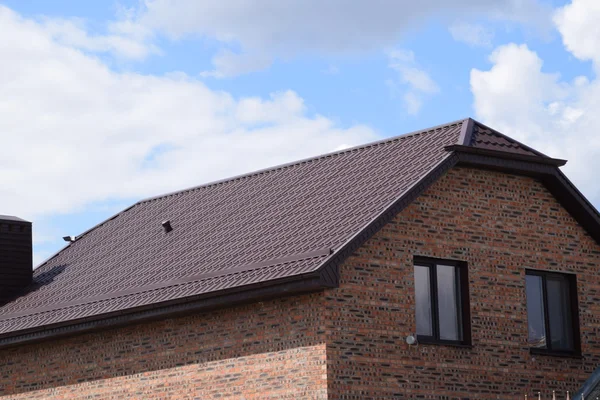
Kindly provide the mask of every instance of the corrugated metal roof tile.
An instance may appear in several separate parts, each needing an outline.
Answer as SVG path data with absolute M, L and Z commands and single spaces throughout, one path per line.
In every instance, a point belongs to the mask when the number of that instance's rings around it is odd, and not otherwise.
M 541 153 L 529 148 L 514 140 L 491 129 L 481 125 L 482 124 L 475 123 L 473 129 L 470 143 L 468 145 L 477 148 L 507 152 L 524 155 L 535 156 L 543 156 Z
M 315 271 L 329 256 L 323 255 L 231 273 L 232 268 L 311 252 L 320 249 L 337 249 L 431 169 L 450 155 L 443 148 L 458 142 L 463 121 L 454 123 L 226 180 L 142 201 L 86 232 L 75 241 L 34 271 L 34 282 L 25 294 L 0 308 L 0 334 L 119 311 L 301 274 Z M 476 125 L 472 137 L 472 145 L 528 154 L 530 150 Z M 181 283 L 180 279 L 208 273 L 210 278 Z M 165 235 L 160 222 L 171 220 L 173 230 Z

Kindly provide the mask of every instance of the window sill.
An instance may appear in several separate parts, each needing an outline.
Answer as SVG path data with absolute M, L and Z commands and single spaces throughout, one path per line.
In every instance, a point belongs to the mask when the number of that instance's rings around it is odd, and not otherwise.
M 580 352 L 573 351 L 575 352 L 555 351 L 537 348 L 530 348 L 529 350 L 531 355 L 536 355 L 556 357 L 562 357 L 569 358 L 582 359 L 583 357 Z

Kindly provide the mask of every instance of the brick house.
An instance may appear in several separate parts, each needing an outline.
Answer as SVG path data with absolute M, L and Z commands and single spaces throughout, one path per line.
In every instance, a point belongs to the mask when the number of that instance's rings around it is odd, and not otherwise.
M 445 399 L 520 399 L 525 394 L 576 391 L 600 363 L 600 272 L 600 215 L 558 168 L 566 161 L 551 158 L 469 118 L 402 136 L 272 168 L 139 202 L 77 237 L 31 274 L 31 223 L 0 216 L 0 399 L 161 399 L 165 398 L 300 399 L 361 399 L 402 398 Z

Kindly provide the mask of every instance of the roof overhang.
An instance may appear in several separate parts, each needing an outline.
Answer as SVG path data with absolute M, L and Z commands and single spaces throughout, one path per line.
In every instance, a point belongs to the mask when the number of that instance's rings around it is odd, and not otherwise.
M 333 267 L 325 267 L 307 274 L 297 275 L 267 282 L 263 282 L 201 295 L 182 298 L 116 312 L 18 331 L 0 335 L 0 348 L 14 346 L 74 335 L 101 329 L 119 327 L 141 322 L 145 322 L 159 319 L 177 317 L 229 307 L 295 295 L 315 292 L 338 286 L 339 277 Z
M 565 160 L 522 155 L 482 149 L 474 149 L 467 146 L 457 145 L 447 147 L 448 155 L 384 209 L 380 214 L 373 219 L 343 245 L 326 258 L 318 269 L 310 273 L 236 288 L 139 307 L 108 314 L 8 333 L 0 336 L 0 347 L 11 346 L 96 330 L 163 318 L 179 316 L 291 295 L 314 292 L 339 286 L 339 266 L 362 245 L 448 171 L 455 166 L 465 166 L 499 171 L 513 174 L 530 176 L 541 181 L 576 220 L 600 244 L 600 215 L 593 205 L 587 200 L 557 167 L 565 164 Z
M 452 151 L 460 153 L 495 157 L 496 158 L 510 160 L 517 160 L 529 162 L 536 164 L 541 164 L 554 166 L 558 167 L 563 166 L 567 163 L 567 160 L 546 157 L 532 156 L 493 150 L 479 148 L 463 145 L 450 145 L 443 148 L 447 151 Z

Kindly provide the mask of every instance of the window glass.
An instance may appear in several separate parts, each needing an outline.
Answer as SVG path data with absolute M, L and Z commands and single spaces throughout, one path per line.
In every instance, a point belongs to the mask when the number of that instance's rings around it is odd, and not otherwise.
M 416 311 L 417 335 L 432 336 L 433 334 L 431 308 L 431 301 L 430 268 L 422 266 L 415 266 L 414 269 L 416 302 Z
M 546 335 L 543 293 L 542 280 L 542 276 L 532 275 L 526 275 L 526 292 L 529 334 L 528 335 L 528 342 L 531 347 L 542 348 L 546 347 Z
M 445 340 L 461 340 L 461 336 L 459 318 L 457 284 L 456 267 L 443 265 L 437 265 L 437 285 L 439 325 L 440 339 Z
M 568 282 L 564 279 L 553 277 L 547 277 L 548 306 L 548 313 L 550 330 L 551 348 L 559 350 L 568 350 L 573 348 L 573 341 L 569 291 Z
M 415 298 L 416 331 L 419 341 L 426 343 L 431 343 L 465 345 L 470 345 L 471 341 L 470 328 L 470 316 L 468 300 L 467 271 L 466 264 L 458 261 L 436 259 L 425 257 L 415 257 L 414 272 Z
M 551 272 L 529 270 L 526 274 L 526 287 L 528 322 L 528 342 L 531 347 L 546 350 L 550 352 L 580 352 L 579 331 L 578 323 L 577 304 L 574 275 Z

